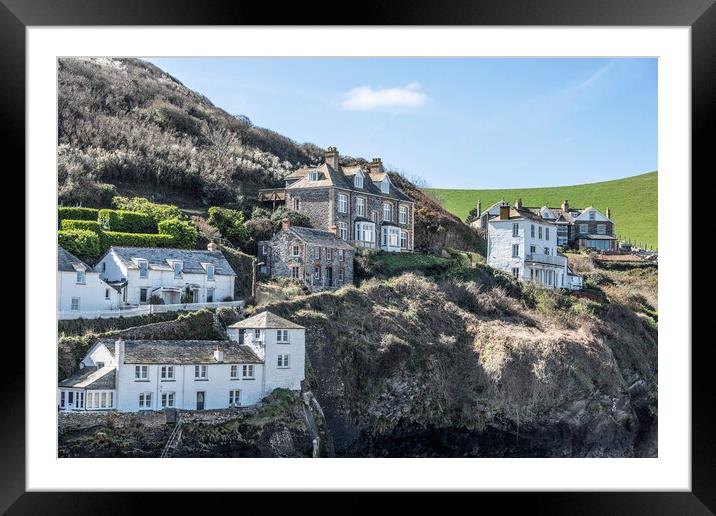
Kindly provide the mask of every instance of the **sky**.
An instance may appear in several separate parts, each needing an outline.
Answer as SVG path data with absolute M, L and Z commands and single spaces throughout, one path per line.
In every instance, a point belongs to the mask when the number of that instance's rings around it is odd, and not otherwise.
M 152 62 L 229 113 L 248 116 L 255 125 L 272 129 L 300 143 L 309 141 L 323 148 L 335 145 L 341 154 L 369 159 L 380 156 L 387 167 L 424 180 L 430 187 L 489 189 L 572 185 L 621 178 L 657 170 L 657 59 L 625 58 L 192 58 L 148 58 Z

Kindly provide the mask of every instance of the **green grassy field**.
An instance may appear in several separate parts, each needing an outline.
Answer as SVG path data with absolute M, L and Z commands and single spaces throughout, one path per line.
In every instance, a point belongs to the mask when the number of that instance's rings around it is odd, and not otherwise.
M 658 245 L 657 207 L 658 203 L 658 172 L 652 172 L 617 180 L 580 185 L 557 187 L 493 190 L 475 190 L 425 189 L 442 202 L 444 207 L 464 220 L 468 213 L 475 205 L 477 200 L 481 198 L 483 210 L 503 198 L 512 204 L 520 196 L 524 206 L 542 206 L 559 207 L 564 199 L 568 199 L 570 206 L 583 208 L 592 205 L 604 213 L 608 206 L 612 211 L 612 218 L 616 225 L 616 233 L 621 239 L 628 240 L 657 249 Z

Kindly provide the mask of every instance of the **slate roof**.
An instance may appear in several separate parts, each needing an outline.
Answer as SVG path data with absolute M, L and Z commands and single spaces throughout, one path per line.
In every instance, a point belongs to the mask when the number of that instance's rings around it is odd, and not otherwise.
M 613 235 L 601 234 L 579 234 L 575 237 L 578 239 L 582 239 L 603 240 L 616 240 L 616 237 L 612 236 Z
M 66 379 L 59 382 L 59 387 L 82 388 L 89 390 L 110 390 L 116 388 L 116 368 L 107 366 L 100 369 L 96 367 L 87 367 L 80 369 L 74 374 Z
M 86 270 L 91 271 L 90 267 L 81 260 L 68 251 L 58 245 L 57 247 L 58 251 L 58 271 L 74 272 L 77 270 Z
M 219 341 L 197 340 L 126 340 L 125 345 L 124 364 L 179 364 L 183 365 L 200 364 L 215 364 L 214 351 L 219 345 L 224 353 L 223 363 L 236 364 L 253 364 L 263 363 L 262 359 L 258 356 L 254 352 L 249 346 L 237 344 L 227 340 Z
M 316 229 L 297 226 L 292 226 L 288 229 L 295 234 L 298 238 L 309 244 L 325 247 L 354 251 L 355 249 L 349 244 L 330 231 Z
M 205 274 L 206 271 L 202 263 L 214 264 L 216 275 L 232 275 L 236 274 L 224 256 L 220 251 L 195 250 L 164 248 L 116 247 L 112 246 L 109 252 L 113 252 L 125 265 L 129 269 L 138 269 L 137 264 L 132 260 L 137 258 L 148 260 L 149 268 L 155 270 L 171 270 L 170 260 L 183 261 L 182 271 L 186 273 Z
M 304 327 L 290 321 L 267 311 L 263 312 L 238 322 L 231 325 L 230 328 L 248 328 L 252 329 L 256 328 L 269 329 L 304 329 Z

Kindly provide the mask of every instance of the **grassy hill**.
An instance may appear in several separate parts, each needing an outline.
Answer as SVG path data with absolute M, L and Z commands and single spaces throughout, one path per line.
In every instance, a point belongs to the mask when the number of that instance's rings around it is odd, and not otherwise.
M 658 172 L 651 172 L 618 180 L 579 185 L 557 187 L 491 190 L 426 189 L 427 191 L 441 201 L 446 209 L 464 220 L 470 210 L 475 207 L 477 199 L 481 199 L 483 209 L 503 199 L 512 203 L 520 196 L 525 206 L 560 206 L 564 199 L 568 199 L 571 206 L 584 207 L 592 205 L 604 212 L 608 206 L 612 211 L 612 217 L 616 225 L 616 231 L 620 238 L 629 240 L 658 249 L 658 219 L 657 215 L 658 197 Z

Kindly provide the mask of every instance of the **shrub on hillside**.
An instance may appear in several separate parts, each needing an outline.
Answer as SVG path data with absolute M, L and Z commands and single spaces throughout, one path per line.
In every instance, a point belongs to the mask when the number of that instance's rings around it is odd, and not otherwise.
M 161 127 L 167 130 L 172 130 L 192 136 L 198 136 L 202 133 L 200 121 L 194 117 L 171 104 L 163 103 L 155 107 L 151 112 L 151 119 Z
M 196 245 L 198 234 L 197 229 L 191 224 L 176 218 L 160 221 L 158 227 L 159 233 L 173 236 L 176 247 L 191 249 Z
M 212 207 L 208 209 L 209 217 L 208 222 L 220 232 L 222 236 L 231 241 L 233 245 L 240 246 L 246 245 L 249 235 L 248 231 L 245 225 L 245 220 L 243 212 L 227 208 L 216 207 Z
M 98 257 L 102 251 L 99 234 L 93 231 L 84 229 L 74 229 L 72 230 L 62 230 L 58 231 L 58 244 L 66 250 L 80 257 Z
M 165 248 L 174 247 L 174 236 L 165 234 L 153 234 L 131 233 L 104 231 L 101 237 L 102 249 L 103 251 L 112 246 L 133 247 L 152 247 Z
M 58 219 L 60 222 L 66 219 L 76 220 L 95 221 L 97 220 L 99 210 L 94 208 L 76 207 L 68 207 L 60 206 L 58 209 Z
M 97 221 L 89 220 L 77 220 L 65 219 L 60 222 L 60 229 L 65 230 L 78 230 L 76 229 L 95 231 L 93 232 L 99 233 L 102 231 L 100 225 Z
M 157 225 L 153 218 L 145 214 L 123 210 L 101 209 L 97 219 L 103 229 L 108 231 L 134 233 L 157 233 Z
M 308 227 L 308 228 L 312 227 L 309 216 L 304 213 L 295 211 L 284 206 L 280 206 L 271 214 L 271 219 L 277 229 L 281 226 L 281 222 L 284 218 L 288 218 L 292 226 Z
M 251 220 L 247 221 L 245 225 L 248 231 L 249 235 L 253 241 L 268 240 L 272 237 L 275 227 L 271 220 L 267 218 L 252 218 Z
M 254 207 L 251 213 L 251 219 L 265 218 L 270 219 L 271 217 L 271 212 L 268 210 L 264 208 L 257 206 L 258 207 Z
M 147 199 L 142 197 L 130 197 L 115 196 L 112 200 L 112 204 L 116 209 L 120 210 L 136 212 L 145 214 L 151 217 L 157 224 L 162 221 L 182 217 L 182 212 L 177 206 L 169 204 L 160 204 L 151 202 Z

